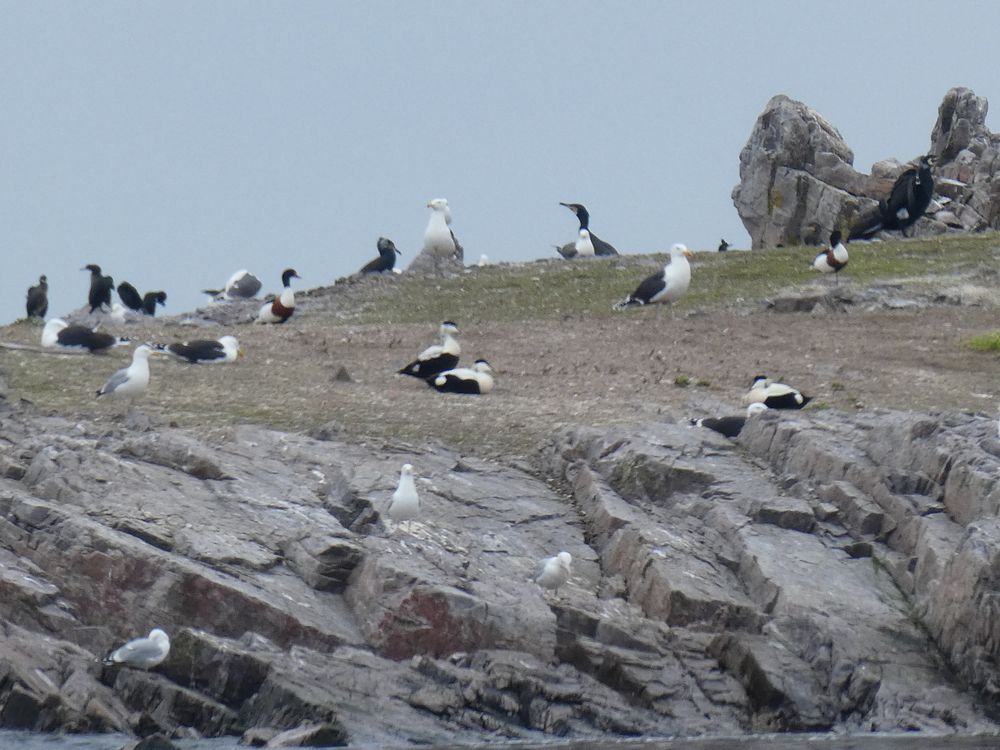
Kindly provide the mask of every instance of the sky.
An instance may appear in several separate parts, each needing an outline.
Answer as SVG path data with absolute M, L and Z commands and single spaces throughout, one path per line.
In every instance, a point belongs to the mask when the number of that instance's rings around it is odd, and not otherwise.
M 299 271 L 301 289 L 329 284 L 375 257 L 378 236 L 394 239 L 404 268 L 420 250 L 431 198 L 447 197 L 467 260 L 518 261 L 557 257 L 552 246 L 575 239 L 577 220 L 559 201 L 585 203 L 594 232 L 624 253 L 664 251 L 675 242 L 710 250 L 723 238 L 739 248 L 750 244 L 729 195 L 738 181 L 739 154 L 768 99 L 779 92 L 809 104 L 840 130 L 862 172 L 881 158 L 911 159 L 927 150 L 939 103 L 950 86 L 968 86 L 987 98 L 1000 97 L 1000 68 L 993 63 L 1000 2 L 914 0 L 605 2 L 587 0 L 279 2 L 193 0 L 100 2 L 0 1 L 0 247 L 6 261 L 0 279 L 0 324 L 24 315 L 24 292 L 44 272 L 50 281 L 50 317 L 76 310 L 85 302 L 90 278 L 80 267 L 97 262 L 118 281 L 168 292 L 167 314 L 191 310 L 205 300 L 200 289 L 221 286 L 236 269 L 249 268 L 274 292 L 286 266 Z

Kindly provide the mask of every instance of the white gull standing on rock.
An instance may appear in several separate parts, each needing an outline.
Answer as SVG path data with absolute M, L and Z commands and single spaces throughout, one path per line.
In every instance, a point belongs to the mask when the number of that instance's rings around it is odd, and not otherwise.
M 542 588 L 551 590 L 558 594 L 558 589 L 569 580 L 571 573 L 571 565 L 572 559 L 570 553 L 561 550 L 557 555 L 543 559 L 538 564 L 531 579 Z
M 456 248 L 454 237 L 450 229 L 451 219 L 450 207 L 447 200 L 443 198 L 438 198 L 430 201 L 426 206 L 432 210 L 424 235 L 424 250 L 436 255 L 449 258 L 455 254 Z
M 170 650 L 170 641 L 166 632 L 158 628 L 151 630 L 148 636 L 132 640 L 110 653 L 103 661 L 107 664 L 118 664 L 145 669 L 149 669 L 158 665 L 165 660 Z
M 148 360 L 154 350 L 146 344 L 142 344 L 134 349 L 132 363 L 126 368 L 117 370 L 97 392 L 97 397 L 107 396 L 136 399 L 144 394 L 148 386 L 150 375 Z
M 396 523 L 406 522 L 408 528 L 411 521 L 419 517 L 419 498 L 415 484 L 412 465 L 407 463 L 402 466 L 398 486 L 392 496 L 387 512 L 390 519 Z

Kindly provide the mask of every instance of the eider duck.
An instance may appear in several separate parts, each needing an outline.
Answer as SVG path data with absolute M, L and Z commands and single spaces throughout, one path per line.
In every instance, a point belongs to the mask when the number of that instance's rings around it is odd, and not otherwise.
M 144 394 L 149 382 L 149 369 L 148 360 L 154 350 L 148 344 L 143 344 L 136 347 L 133 353 L 132 363 L 127 367 L 117 370 L 96 393 L 97 397 L 110 396 L 117 398 L 138 398 Z
M 426 379 L 429 386 L 441 392 L 465 394 L 485 394 L 490 392 L 494 386 L 491 367 L 485 359 L 477 359 L 472 368 L 457 368 L 444 371 L 435 376 Z
M 458 363 L 461 350 L 459 342 L 453 337 L 459 333 L 456 324 L 450 321 L 446 321 L 440 324 L 439 332 L 441 337 L 441 343 L 430 346 L 421 352 L 414 361 L 401 368 L 397 373 L 424 379 L 428 378 L 455 367 Z
M 28 290 L 26 300 L 26 310 L 28 318 L 36 317 L 43 320 L 47 312 L 48 304 L 47 294 L 48 284 L 46 275 L 40 275 L 38 284 L 30 287 Z
M 371 261 L 358 272 L 362 274 L 379 273 L 393 270 L 395 265 L 397 255 L 401 253 L 390 239 L 384 237 L 380 237 L 377 242 L 377 247 L 380 257 Z
M 771 409 L 801 409 L 811 401 L 812 397 L 805 396 L 796 389 L 782 383 L 771 382 L 765 375 L 759 375 L 754 378 L 749 391 L 743 398 L 743 404 L 761 403 Z
M 558 595 L 558 588 L 570 579 L 572 558 L 569 552 L 561 551 L 557 555 L 545 558 L 538 563 L 532 576 L 531 580 L 544 589 L 551 590 Z
M 242 355 L 237 338 L 231 335 L 226 335 L 217 340 L 207 339 L 198 339 L 168 344 L 159 348 L 179 360 L 195 364 L 232 363 Z
M 91 282 L 88 297 L 88 303 L 92 314 L 96 309 L 111 308 L 111 292 L 115 287 L 112 277 L 107 275 L 103 275 L 100 266 L 93 264 L 88 264 L 82 270 L 89 270 L 91 273 Z
M 48 321 L 43 329 L 41 337 L 41 346 L 47 348 L 57 348 L 95 353 L 103 352 L 113 347 L 129 343 L 129 339 L 117 337 L 82 325 L 69 325 L 62 319 L 56 318 Z
M 681 298 L 688 288 L 691 280 L 691 268 L 688 260 L 692 255 L 685 245 L 677 243 L 672 246 L 670 252 L 670 261 L 665 265 L 663 270 L 644 279 L 634 292 L 612 307 L 616 310 L 622 310 L 632 306 L 674 302 Z
M 746 416 L 713 417 L 689 420 L 691 426 L 704 427 L 719 433 L 728 438 L 733 438 L 739 435 L 745 425 L 748 418 L 754 414 L 769 410 L 764 403 L 756 402 L 747 406 Z
M 288 268 L 282 274 L 283 291 L 273 301 L 266 303 L 260 309 L 255 322 L 265 324 L 280 324 L 285 322 L 293 315 L 295 308 L 294 292 L 291 288 L 290 283 L 291 278 L 301 278 L 294 269 Z
M 813 269 L 822 273 L 839 273 L 848 263 L 848 252 L 841 240 L 841 234 L 840 230 L 835 230 L 830 235 L 828 248 L 817 255 L 811 265 Z
M 158 665 L 165 660 L 170 650 L 170 641 L 168 635 L 161 629 L 155 628 L 145 637 L 132 640 L 113 651 L 103 660 L 105 664 L 117 664 L 144 669 L 149 669 Z
M 598 256 L 604 256 L 619 255 L 618 251 L 609 243 L 605 242 L 589 231 L 589 211 L 581 204 L 560 202 L 560 205 L 565 206 L 577 216 L 580 230 L 588 230 L 589 236 L 594 249 L 594 254 Z M 576 243 L 569 243 L 556 249 L 567 259 L 577 255 Z

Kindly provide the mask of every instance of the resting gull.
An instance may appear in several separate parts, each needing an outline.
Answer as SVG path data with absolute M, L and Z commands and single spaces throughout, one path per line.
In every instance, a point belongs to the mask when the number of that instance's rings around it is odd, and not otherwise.
M 115 398 L 127 398 L 134 399 L 143 395 L 148 385 L 150 376 L 148 360 L 154 350 L 148 344 L 141 344 L 134 350 L 131 364 L 127 367 L 116 371 L 96 393 L 97 397 L 108 396 Z
M 43 329 L 41 337 L 41 346 L 48 348 L 58 348 L 77 351 L 88 351 L 92 353 L 103 352 L 113 347 L 129 343 L 129 339 L 114 336 L 110 334 L 98 331 L 82 325 L 68 325 L 63 319 L 55 318 L 48 321 Z
M 195 364 L 231 363 L 243 354 L 237 338 L 231 335 L 227 335 L 217 339 L 197 339 L 169 344 L 159 347 L 174 358 Z
M 144 669 L 149 669 L 158 665 L 165 660 L 170 650 L 170 641 L 166 632 L 158 628 L 151 630 L 148 636 L 132 640 L 113 651 L 104 660 L 105 664 L 119 664 Z
M 557 594 L 559 588 L 570 579 L 572 558 L 569 552 L 561 551 L 557 555 L 543 559 L 538 563 L 531 579 L 542 588 L 551 590 Z

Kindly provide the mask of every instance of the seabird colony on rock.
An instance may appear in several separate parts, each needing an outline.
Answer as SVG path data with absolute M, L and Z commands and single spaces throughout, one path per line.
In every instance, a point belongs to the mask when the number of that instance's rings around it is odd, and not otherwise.
M 491 367 L 485 359 L 477 359 L 472 368 L 457 368 L 444 371 L 433 377 L 427 378 L 427 384 L 438 391 L 443 392 L 465 394 L 482 394 L 489 393 L 494 386 Z
M 36 317 L 43 320 L 48 310 L 48 301 L 47 296 L 48 284 L 46 275 L 40 275 L 38 284 L 29 288 L 27 293 L 26 302 L 26 310 L 28 318 Z
M 450 370 L 458 364 L 461 348 L 455 336 L 459 333 L 456 324 L 450 321 L 446 321 L 440 324 L 439 332 L 441 337 L 441 343 L 430 346 L 421 352 L 416 359 L 398 371 L 398 373 L 424 379 L 434 376 L 446 370 Z
M 112 277 L 108 275 L 103 275 L 100 266 L 93 264 L 89 264 L 80 270 L 89 270 L 91 273 L 91 278 L 90 287 L 88 295 L 88 302 L 90 306 L 90 312 L 106 307 L 111 309 L 111 292 L 115 287 Z
M 212 296 L 214 301 L 226 301 L 234 299 L 251 299 L 260 291 L 262 284 L 259 278 L 244 268 L 235 272 L 230 278 L 223 289 L 206 289 L 201 292 Z
M 293 315 L 295 308 L 294 292 L 290 285 L 291 278 L 301 278 L 294 269 L 288 268 L 282 274 L 283 291 L 272 301 L 264 304 L 259 311 L 255 322 L 263 324 L 280 324 L 285 322 Z
M 551 590 L 557 594 L 559 588 L 570 579 L 572 558 L 569 552 L 561 551 L 557 555 L 543 559 L 538 564 L 530 580 L 534 582 L 544 589 Z
M 148 385 L 150 376 L 148 360 L 154 350 L 149 345 L 141 344 L 134 350 L 131 364 L 127 367 L 116 371 L 96 393 L 97 397 L 108 396 L 134 399 L 143 395 Z
M 387 511 L 389 517 L 394 523 L 410 522 L 419 516 L 419 499 L 413 474 L 413 468 L 411 464 L 407 463 L 402 466 L 397 487 L 392 496 Z
M 372 260 L 359 271 L 360 274 L 380 273 L 393 270 L 396 262 L 396 256 L 401 253 L 390 239 L 383 237 L 379 237 L 377 244 L 377 249 L 380 255 L 379 258 Z
M 147 637 L 139 638 L 132 640 L 110 653 L 103 661 L 107 664 L 118 664 L 145 669 L 149 669 L 158 665 L 165 660 L 170 650 L 170 641 L 168 635 L 162 629 L 156 628 L 151 631 Z
M 232 363 L 242 354 L 237 338 L 231 335 L 226 335 L 217 340 L 207 339 L 199 339 L 168 344 L 159 348 L 179 360 L 195 364 Z
M 831 233 L 828 248 L 817 255 L 811 265 L 812 268 L 822 273 L 837 273 L 843 269 L 848 263 L 848 252 L 841 240 L 841 233 L 838 229 Z
M 92 353 L 104 352 L 112 347 L 129 343 L 128 338 L 121 338 L 80 325 L 69 325 L 62 319 L 56 318 L 48 321 L 43 329 L 41 337 L 41 346 L 47 348 L 59 348 L 69 350 L 82 351 L 86 350 Z
M 917 165 L 906 170 L 897 178 L 890 193 L 888 200 L 880 200 L 877 209 L 861 217 L 850 230 L 849 239 L 869 239 L 881 230 L 899 230 L 906 236 L 905 230 L 916 222 L 925 212 L 932 198 L 934 185 L 931 168 L 936 158 L 932 154 L 920 157 Z
M 812 397 L 805 396 L 797 390 L 785 384 L 772 382 L 764 375 L 757 375 L 752 382 L 749 392 L 743 397 L 743 404 L 761 403 L 771 409 L 801 409 L 811 401 Z
M 634 292 L 620 302 L 614 305 L 613 309 L 622 310 L 628 307 L 658 303 L 667 303 L 674 302 L 681 298 L 688 288 L 691 280 L 691 268 L 688 260 L 692 255 L 685 245 L 677 243 L 671 247 L 669 261 L 661 272 L 652 275 L 643 280 Z
M 600 256 L 618 255 L 618 251 L 610 244 L 602 240 L 589 231 L 589 211 L 581 204 L 560 202 L 560 205 L 565 206 L 575 214 L 579 221 L 579 229 L 588 231 L 589 239 L 593 249 L 593 254 Z M 577 246 L 579 242 L 579 238 L 576 242 L 557 247 L 558 252 L 566 258 L 576 257 L 579 251 Z
M 719 433 L 728 438 L 733 438 L 739 435 L 745 425 L 748 418 L 755 414 L 769 410 L 765 404 L 757 402 L 749 405 L 745 416 L 714 417 L 689 420 L 691 426 L 704 427 Z

